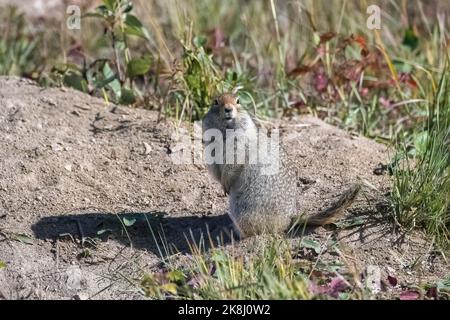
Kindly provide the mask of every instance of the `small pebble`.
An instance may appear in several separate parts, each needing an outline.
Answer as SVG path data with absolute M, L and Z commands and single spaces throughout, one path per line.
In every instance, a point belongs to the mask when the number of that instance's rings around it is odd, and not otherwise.
M 148 143 L 144 142 L 143 141 L 144 149 L 144 154 L 147 155 L 151 153 L 152 149 L 152 148 Z

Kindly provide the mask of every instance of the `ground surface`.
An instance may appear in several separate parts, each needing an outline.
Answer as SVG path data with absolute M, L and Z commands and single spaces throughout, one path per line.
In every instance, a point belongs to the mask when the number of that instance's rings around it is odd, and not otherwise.
M 225 233 L 223 247 L 231 246 L 226 235 L 231 226 L 226 213 L 227 201 L 218 185 L 213 182 L 202 165 L 180 165 L 172 163 L 173 157 L 179 153 L 179 143 L 173 139 L 175 130 L 170 120 L 157 123 L 157 112 L 106 105 L 103 101 L 69 89 L 44 89 L 27 80 L 0 77 L 0 261 L 7 265 L 0 269 L 0 298 L 70 299 L 75 298 L 123 299 L 142 298 L 137 289 L 126 280 L 155 268 L 161 257 L 174 252 L 176 247 L 182 257 L 189 250 L 184 235 L 196 241 L 208 230 L 214 237 Z M 388 275 L 396 277 L 402 285 L 434 282 L 449 273 L 446 264 L 420 233 L 406 237 L 392 229 L 385 196 L 389 186 L 389 176 L 373 174 L 377 164 L 388 162 L 389 154 L 385 147 L 365 138 L 342 131 L 312 117 L 304 117 L 283 122 L 281 126 L 283 140 L 299 170 L 298 184 L 302 194 L 298 206 L 306 213 L 313 212 L 326 204 L 326 200 L 356 180 L 366 181 L 363 192 L 346 214 L 348 224 L 355 224 L 347 228 L 320 228 L 305 231 L 308 237 L 320 243 L 326 243 L 332 239 L 337 241 L 341 260 L 358 275 L 364 273 L 368 266 L 380 267 L 382 280 L 386 281 Z M 155 244 L 150 228 L 154 231 L 156 237 L 164 231 L 164 239 L 170 248 L 160 253 L 161 243 Z M 245 239 L 234 245 L 243 252 L 254 239 Z M 121 223 L 123 217 L 135 223 L 125 230 Z M 337 259 L 331 253 L 325 252 L 322 259 Z M 90 243 L 90 238 L 101 238 L 94 248 Z M 394 294 L 401 289 L 392 288 L 387 294 Z M 288 241 L 299 242 L 298 236 Z

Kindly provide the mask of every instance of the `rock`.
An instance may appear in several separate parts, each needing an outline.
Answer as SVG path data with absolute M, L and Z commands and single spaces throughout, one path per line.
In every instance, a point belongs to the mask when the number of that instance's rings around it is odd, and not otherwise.
M 127 115 L 130 113 L 126 111 L 125 112 L 125 108 L 122 108 L 118 106 L 114 106 L 111 111 L 111 113 L 121 115 Z
M 366 287 L 374 294 L 375 294 L 381 291 L 381 272 L 380 267 L 373 265 L 368 265 L 366 271 Z
M 45 97 L 43 97 L 40 99 L 42 103 L 55 107 L 57 106 L 56 102 L 53 99 Z
M 144 155 L 147 155 L 151 153 L 152 149 L 152 148 L 148 143 L 144 142 L 143 141 L 144 151 Z
M 78 290 L 82 289 L 83 283 L 83 279 L 82 272 L 79 266 L 75 265 L 69 267 L 66 271 L 67 278 L 66 283 L 68 289 L 71 290 Z
M 87 111 L 87 110 L 91 110 L 91 107 L 89 105 L 75 104 L 74 103 L 74 107 L 78 108 L 79 109 Z
M 0 219 L 6 217 L 7 214 L 6 211 L 4 211 L 0 206 Z
M 52 151 L 57 152 L 61 151 L 63 150 L 62 146 L 58 143 L 54 143 L 50 145 L 52 146 L 51 147 Z
M 75 295 L 71 298 L 74 300 L 88 300 L 88 298 L 89 298 L 87 294 L 83 293 L 80 293 Z

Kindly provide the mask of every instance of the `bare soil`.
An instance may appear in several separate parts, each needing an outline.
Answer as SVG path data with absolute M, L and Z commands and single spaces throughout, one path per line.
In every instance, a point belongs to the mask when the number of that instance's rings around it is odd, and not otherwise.
M 227 200 L 218 184 L 211 179 L 202 165 L 180 165 L 173 163 L 172 158 L 179 150 L 179 143 L 174 140 L 175 126 L 170 119 L 157 122 L 157 113 L 153 111 L 108 105 L 102 100 L 65 88 L 44 89 L 27 80 L 3 77 L 0 81 L 0 261 L 7 265 L 0 269 L 0 299 L 144 299 L 132 280 L 160 265 L 162 257 L 180 252 L 171 259 L 181 259 L 190 252 L 186 237 L 197 243 L 207 231 L 215 238 L 222 235 L 221 247 L 233 246 L 244 253 L 255 238 L 245 239 L 231 245 L 229 236 L 232 226 L 227 214 Z M 394 229 L 386 195 L 389 191 L 390 179 L 386 174 L 375 174 L 374 170 L 380 163 L 388 163 L 389 153 L 385 146 L 360 136 L 346 132 L 310 116 L 269 123 L 282 129 L 283 140 L 299 171 L 298 187 L 302 190 L 298 202 L 303 213 L 317 211 L 350 183 L 361 180 L 365 186 L 362 193 L 346 213 L 347 220 L 335 226 L 306 230 L 306 236 L 322 244 L 335 240 L 340 259 L 356 274 L 364 274 L 368 266 L 380 267 L 382 280 L 386 283 L 388 274 L 399 280 L 399 286 L 387 288 L 380 296 L 394 297 L 405 286 L 434 283 L 449 273 L 448 265 L 421 233 L 403 234 L 400 229 Z M 336 251 L 327 250 L 322 256 L 323 262 L 336 260 Z M 300 235 L 288 239 L 298 249 Z

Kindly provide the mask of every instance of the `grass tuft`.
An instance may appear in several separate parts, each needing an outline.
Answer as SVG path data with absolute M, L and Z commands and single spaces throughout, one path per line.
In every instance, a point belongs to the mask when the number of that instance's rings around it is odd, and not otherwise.
M 413 142 L 411 147 L 404 143 L 400 143 L 398 158 L 403 159 L 394 171 L 394 183 L 392 195 L 395 217 L 400 224 L 408 228 L 423 227 L 439 243 L 448 247 L 450 243 L 449 231 L 450 225 L 450 68 L 448 64 L 442 75 L 436 94 L 428 106 L 428 114 L 422 126 L 418 126 L 412 135 Z

